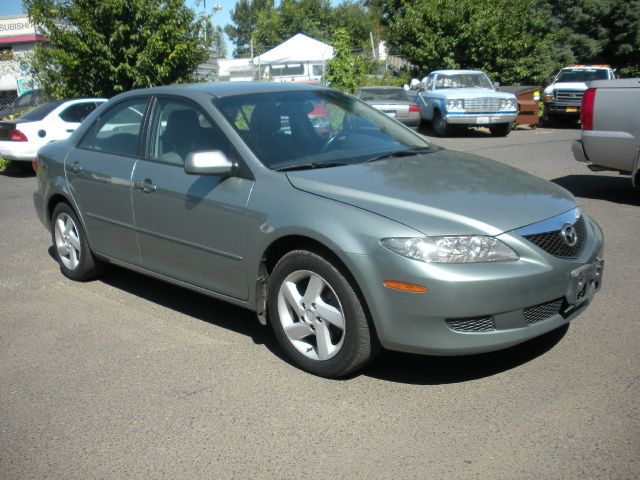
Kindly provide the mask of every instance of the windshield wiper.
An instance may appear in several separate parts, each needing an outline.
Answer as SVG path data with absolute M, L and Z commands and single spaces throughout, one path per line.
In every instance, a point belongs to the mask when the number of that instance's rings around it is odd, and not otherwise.
M 282 172 L 300 170 L 313 169 L 322 168 L 326 168 L 347 165 L 343 162 L 304 162 L 306 163 L 301 163 L 284 166 L 279 168 L 275 169 L 275 171 Z
M 374 157 L 367 160 L 363 163 L 368 163 L 373 162 L 384 159 L 391 158 L 407 157 L 412 156 L 419 155 L 425 153 L 431 153 L 437 150 L 432 147 L 425 147 L 423 148 L 419 148 L 407 150 L 401 150 L 388 152 Z

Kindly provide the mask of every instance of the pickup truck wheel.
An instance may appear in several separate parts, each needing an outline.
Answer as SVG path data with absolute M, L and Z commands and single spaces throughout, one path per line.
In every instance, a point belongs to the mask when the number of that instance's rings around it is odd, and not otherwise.
M 433 124 L 433 129 L 437 136 L 443 137 L 451 135 L 451 128 L 442 115 L 439 111 L 436 111 L 434 115 Z
M 502 137 L 507 136 L 512 129 L 513 125 L 513 123 L 502 123 L 498 124 L 490 125 L 489 128 L 492 135 Z

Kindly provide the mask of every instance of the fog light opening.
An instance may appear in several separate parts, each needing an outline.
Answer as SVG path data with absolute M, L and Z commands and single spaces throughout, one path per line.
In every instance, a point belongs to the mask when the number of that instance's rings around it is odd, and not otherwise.
M 404 292 L 419 293 L 425 293 L 429 290 L 424 286 L 405 282 L 399 281 L 387 280 L 383 282 L 385 287 L 395 290 Z

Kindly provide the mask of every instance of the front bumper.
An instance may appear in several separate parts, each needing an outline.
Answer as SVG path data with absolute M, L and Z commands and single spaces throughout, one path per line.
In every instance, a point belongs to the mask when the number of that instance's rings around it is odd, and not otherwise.
M 586 265 L 596 264 L 601 258 L 603 246 L 602 232 L 593 220 L 587 219 L 587 238 L 578 259 L 554 258 L 515 233 L 505 233 L 499 237 L 521 255 L 518 261 L 471 264 L 429 264 L 408 259 L 381 247 L 370 256 L 352 256 L 351 261 L 356 264 L 355 270 L 365 274 L 358 280 L 368 304 L 380 341 L 384 347 L 393 350 L 435 355 L 461 355 L 499 350 L 539 336 L 569 322 L 587 307 L 591 300 L 591 295 L 574 308 L 569 303 L 575 296 L 575 274 Z M 428 293 L 405 293 L 386 288 L 382 285 L 385 280 L 396 280 L 422 285 L 428 288 Z M 469 326 L 480 325 L 481 331 L 466 331 Z
M 545 114 L 561 115 L 570 116 L 580 117 L 581 104 L 557 103 L 544 103 Z
M 512 123 L 516 120 L 517 112 L 504 113 L 480 113 L 476 114 L 464 113 L 454 113 L 448 112 L 443 116 L 448 124 L 457 125 L 480 126 L 484 126 L 503 123 Z

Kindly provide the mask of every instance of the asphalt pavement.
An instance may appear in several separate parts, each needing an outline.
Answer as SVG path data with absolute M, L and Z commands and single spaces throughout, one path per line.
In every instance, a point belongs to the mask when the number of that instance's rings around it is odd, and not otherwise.
M 62 276 L 52 256 L 50 235 L 38 221 L 30 198 L 36 184 L 34 176 L 12 171 L 0 175 L 0 413 L 0 479 L 248 478 L 439 479 L 465 478 L 520 479 L 631 479 L 640 477 L 640 294 L 640 194 L 632 192 L 629 178 L 610 173 L 593 173 L 572 158 L 569 143 L 580 135 L 578 129 L 523 129 L 498 139 L 481 130 L 433 142 L 445 147 L 481 154 L 546 178 L 570 190 L 604 229 L 606 242 L 604 286 L 590 307 L 568 327 L 503 352 L 460 358 L 441 358 L 384 352 L 362 372 L 343 381 L 322 380 L 289 365 L 269 329 L 260 326 L 251 312 L 121 269 L 114 269 L 95 282 L 75 283 Z

